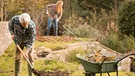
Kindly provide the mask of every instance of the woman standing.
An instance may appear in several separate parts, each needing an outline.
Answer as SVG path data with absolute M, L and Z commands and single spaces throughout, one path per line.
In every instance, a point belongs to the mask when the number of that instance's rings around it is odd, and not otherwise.
M 49 35 L 52 24 L 53 21 L 54 23 L 54 35 L 57 36 L 58 34 L 58 21 L 61 19 L 63 11 L 62 5 L 63 7 L 63 1 L 59 0 L 59 2 L 58 0 L 56 4 L 50 4 L 46 6 L 46 13 L 48 16 L 48 25 L 46 33 L 47 37 Z

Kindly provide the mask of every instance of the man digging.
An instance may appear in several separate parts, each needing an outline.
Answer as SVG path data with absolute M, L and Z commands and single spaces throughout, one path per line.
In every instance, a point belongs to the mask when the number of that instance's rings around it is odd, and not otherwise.
M 35 24 L 31 19 L 29 15 L 30 14 L 24 13 L 20 14 L 22 15 L 17 15 L 12 18 L 9 22 L 8 24 L 9 28 L 8 28 L 12 37 L 12 38 L 15 42 L 15 43 L 17 46 L 18 44 L 23 51 L 24 47 L 27 49 L 24 51 L 26 56 L 29 60 L 32 65 L 34 65 L 33 57 L 34 43 L 36 35 L 36 28 Z M 16 46 L 15 59 L 15 75 L 13 76 L 20 76 L 21 70 L 22 57 L 21 53 L 17 47 Z M 30 66 L 28 63 L 28 70 L 29 76 L 32 76 L 32 71 Z

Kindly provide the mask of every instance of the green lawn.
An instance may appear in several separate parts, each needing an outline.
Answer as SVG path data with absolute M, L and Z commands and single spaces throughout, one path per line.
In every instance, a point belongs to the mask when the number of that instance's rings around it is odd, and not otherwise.
M 86 76 L 83 74 L 84 70 L 80 70 L 80 68 L 79 70 L 80 64 L 76 63 L 67 63 L 59 62 L 55 60 L 48 61 L 42 60 L 35 60 L 35 66 L 34 68 L 38 70 L 42 70 L 46 71 L 48 70 L 57 69 L 55 68 L 62 70 L 67 70 L 71 72 L 72 72 L 71 76 Z M 13 76 L 14 74 L 14 52 L 15 48 L 14 47 L 14 43 L 12 43 L 8 48 L 4 54 L 4 55 L 0 57 L 0 76 Z M 62 49 L 66 47 L 66 45 L 72 43 L 70 42 L 66 43 L 62 42 L 48 43 L 50 42 L 42 42 L 36 41 L 35 44 L 35 48 L 41 46 L 43 46 L 54 49 L 54 50 L 57 49 Z M 28 76 L 27 69 L 27 62 L 23 59 L 22 67 L 22 71 L 21 76 Z M 130 72 L 119 72 L 119 76 L 135 76 L 135 74 Z M 111 76 L 116 76 L 115 73 L 116 72 L 112 73 L 111 72 Z M 103 74 L 102 76 L 107 76 L 107 74 Z M 98 76 L 99 76 L 99 74 L 95 75 Z M 76 40 L 75 42 L 77 42 Z

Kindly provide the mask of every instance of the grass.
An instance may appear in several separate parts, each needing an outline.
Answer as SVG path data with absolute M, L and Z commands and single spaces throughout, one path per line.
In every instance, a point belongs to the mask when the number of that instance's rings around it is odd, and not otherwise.
M 39 65 L 39 66 L 35 66 L 35 68 L 40 71 L 40 70 L 44 70 L 44 71 L 52 71 L 56 69 L 58 69 L 62 71 L 67 70 L 67 71 L 75 71 L 76 69 L 78 69 L 79 65 L 78 63 L 64 63 L 64 62 L 59 62 L 57 60 L 37 60 L 37 61 L 35 61 L 35 65 L 37 64 L 37 65 Z M 73 66 L 74 68 L 72 68 Z M 40 61 L 40 62 L 39 61 Z M 40 65 L 39 65 L 40 64 Z
M 35 49 L 36 47 L 45 46 L 47 48 L 51 48 L 52 50 L 56 50 L 65 49 L 66 48 L 68 44 L 79 42 L 83 42 L 86 41 L 84 42 L 88 41 L 92 41 L 92 39 L 84 38 L 76 38 L 75 41 L 69 42 L 65 42 L 61 41 L 60 43 L 60 41 L 50 42 L 45 42 L 35 41 Z
M 13 56 L 14 52 L 13 50 L 15 49 L 13 48 L 14 44 L 12 42 L 11 47 L 7 48 L 10 50 L 8 51 L 6 50 L 3 56 L 0 57 L 0 76 L 12 76 L 13 74 L 14 68 L 13 70 L 14 66 L 14 54 Z
M 69 63 L 59 62 L 56 60 L 44 61 L 46 60 L 35 60 L 35 66 L 34 68 L 38 70 L 44 70 L 44 71 L 56 69 L 65 70 L 71 71 L 69 72 L 73 73 L 69 76 L 86 76 L 83 74 L 84 70 L 80 70 L 79 67 L 80 69 L 80 64 L 71 62 Z M 13 42 L 7 49 L 4 54 L 4 55 L 0 57 L 0 76 L 13 76 L 14 74 L 14 54 L 15 50 L 14 46 L 15 46 Z M 37 41 L 35 43 L 35 48 L 41 46 L 46 46 L 44 47 L 52 48 L 52 46 L 56 47 L 52 49 L 55 49 L 59 47 L 61 48 L 66 47 L 67 44 L 70 44 L 70 42 L 68 43 L 63 43 L 65 42 L 60 43 L 60 42 L 51 43 L 45 42 L 45 43 Z M 22 67 L 22 71 L 21 76 L 28 76 L 27 67 L 27 63 L 23 58 Z M 119 72 L 119 76 L 135 76 L 135 74 L 130 72 Z M 111 72 L 111 76 L 116 76 L 114 71 L 112 74 Z M 107 76 L 107 74 L 103 74 L 102 76 Z M 96 76 L 100 76 L 98 73 Z
M 45 46 L 47 48 L 51 48 L 53 50 L 65 49 L 68 43 L 69 45 L 69 43 L 60 42 L 56 43 L 50 42 L 52 43 L 48 42 L 45 42 L 35 41 L 35 49 L 36 47 Z

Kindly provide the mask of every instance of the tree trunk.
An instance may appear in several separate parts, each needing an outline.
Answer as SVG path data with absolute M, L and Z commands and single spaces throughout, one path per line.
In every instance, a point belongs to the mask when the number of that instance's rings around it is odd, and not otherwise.
M 3 11 L 4 7 L 4 1 L 1 1 L 1 5 L 0 8 L 1 6 L 0 10 L 1 16 L 1 21 L 3 21 L 4 14 L 3 13 L 4 9 Z
M 118 1 L 116 0 L 114 0 L 114 4 L 115 2 L 114 6 L 115 12 L 115 16 L 117 13 L 118 5 Z

